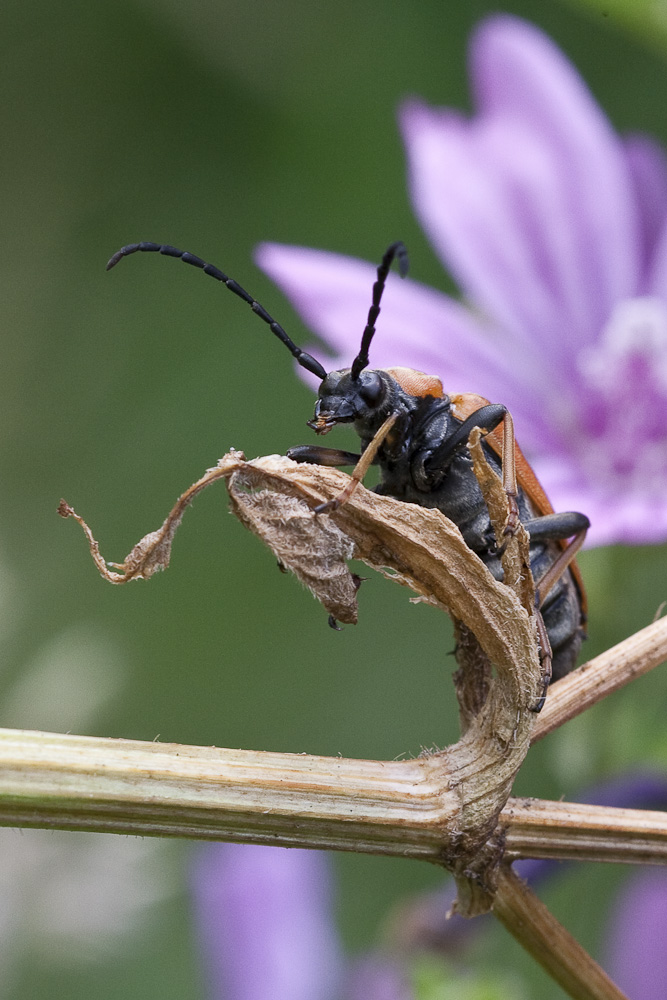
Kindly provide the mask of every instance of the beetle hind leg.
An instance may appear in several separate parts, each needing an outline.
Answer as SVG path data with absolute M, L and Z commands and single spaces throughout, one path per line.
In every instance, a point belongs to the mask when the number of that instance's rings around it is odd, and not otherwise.
M 530 535 L 531 543 L 552 541 L 561 542 L 571 539 L 548 568 L 536 582 L 535 587 L 537 633 L 543 672 L 543 685 L 541 694 L 535 706 L 531 706 L 532 711 L 539 712 L 543 706 L 554 669 L 554 654 L 556 657 L 556 678 L 562 675 L 563 665 L 558 659 L 558 655 L 563 653 L 556 638 L 556 654 L 553 652 L 542 609 L 548 618 L 554 607 L 568 597 L 568 590 L 558 596 L 553 589 L 568 569 L 582 546 L 590 523 L 585 515 L 575 512 L 549 514 L 524 523 Z M 565 636 L 566 654 L 573 662 L 576 657 L 584 632 L 582 624 L 575 634 Z M 581 623 L 585 620 L 585 610 L 580 603 Z M 552 593 L 554 600 L 546 600 Z M 576 635 L 579 639 L 573 647 Z

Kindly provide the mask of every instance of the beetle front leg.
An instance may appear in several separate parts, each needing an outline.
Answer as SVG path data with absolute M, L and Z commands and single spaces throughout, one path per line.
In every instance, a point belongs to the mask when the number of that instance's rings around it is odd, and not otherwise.
M 474 428 L 479 428 L 488 433 L 496 428 L 507 414 L 507 408 L 502 404 L 488 404 L 479 408 L 463 421 L 453 433 L 448 435 L 428 456 L 423 463 L 426 474 L 433 480 L 434 487 L 442 479 L 447 468 L 461 448 L 467 445 L 470 434 Z
M 287 457 L 299 463 L 316 464 L 328 467 L 339 467 L 349 465 L 355 466 L 359 462 L 361 455 L 357 453 L 314 445 L 305 445 L 291 448 L 287 451 Z
M 398 418 L 400 413 L 396 411 L 389 415 L 371 440 L 358 460 L 353 471 L 348 484 L 337 497 L 314 508 L 314 513 L 317 515 L 334 511 L 349 500 L 373 462 L 381 445 Z

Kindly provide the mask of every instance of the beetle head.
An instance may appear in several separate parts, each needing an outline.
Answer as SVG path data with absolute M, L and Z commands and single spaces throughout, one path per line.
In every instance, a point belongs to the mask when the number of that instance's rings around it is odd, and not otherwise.
M 383 371 L 365 370 L 355 377 L 349 369 L 330 372 L 322 381 L 319 391 L 313 419 L 307 424 L 320 435 L 326 434 L 338 423 L 362 422 L 366 424 L 381 422 L 388 414 L 396 395 L 394 380 Z

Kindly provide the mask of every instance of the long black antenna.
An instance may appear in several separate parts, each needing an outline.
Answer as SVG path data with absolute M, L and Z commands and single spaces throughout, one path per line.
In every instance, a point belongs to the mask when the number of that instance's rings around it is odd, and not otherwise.
M 369 348 L 375 332 L 375 325 L 380 312 L 380 303 L 389 271 L 394 258 L 398 257 L 398 266 L 401 277 L 406 277 L 409 264 L 407 250 L 403 242 L 397 241 L 388 247 L 377 270 L 377 279 L 373 286 L 372 303 L 368 315 L 367 323 L 362 335 L 360 349 L 351 366 L 351 377 L 356 381 L 363 369 L 369 365 Z
M 328 373 L 318 361 L 295 345 L 279 323 L 273 319 L 259 303 L 233 279 L 228 276 L 215 266 L 190 253 L 171 246 L 148 242 L 142 242 L 128 245 L 120 249 L 111 257 L 106 266 L 107 271 L 112 269 L 121 259 L 138 251 L 160 253 L 166 256 L 182 259 L 186 263 L 191 264 L 222 283 L 232 292 L 244 300 L 261 319 L 268 324 L 272 332 L 288 349 L 299 364 L 320 379 L 324 379 Z

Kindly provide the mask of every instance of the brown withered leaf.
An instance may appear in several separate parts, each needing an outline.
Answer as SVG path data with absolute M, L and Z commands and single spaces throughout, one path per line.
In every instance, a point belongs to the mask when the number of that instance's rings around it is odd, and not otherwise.
M 315 516 L 310 508 L 301 500 L 266 490 L 248 491 L 243 488 L 243 476 L 234 473 L 228 482 L 231 510 L 245 526 L 263 540 L 273 552 L 281 565 L 292 572 L 323 605 L 334 619 L 345 624 L 356 624 L 358 617 L 357 597 L 358 581 L 348 568 L 348 562 L 354 555 L 354 544 L 329 518 Z
M 204 476 L 187 489 L 179 498 L 160 528 L 147 534 L 135 545 L 122 563 L 106 562 L 100 554 L 99 545 L 86 522 L 65 500 L 61 500 L 57 512 L 64 518 L 73 517 L 81 526 L 87 538 L 91 554 L 100 573 L 104 579 L 113 584 L 123 584 L 135 579 L 148 579 L 156 572 L 166 569 L 169 564 L 173 539 L 187 508 L 197 494 L 218 480 L 227 478 L 236 467 L 246 459 L 243 453 L 232 450 L 214 467 L 207 470 Z M 113 572 L 109 566 L 121 572 Z

